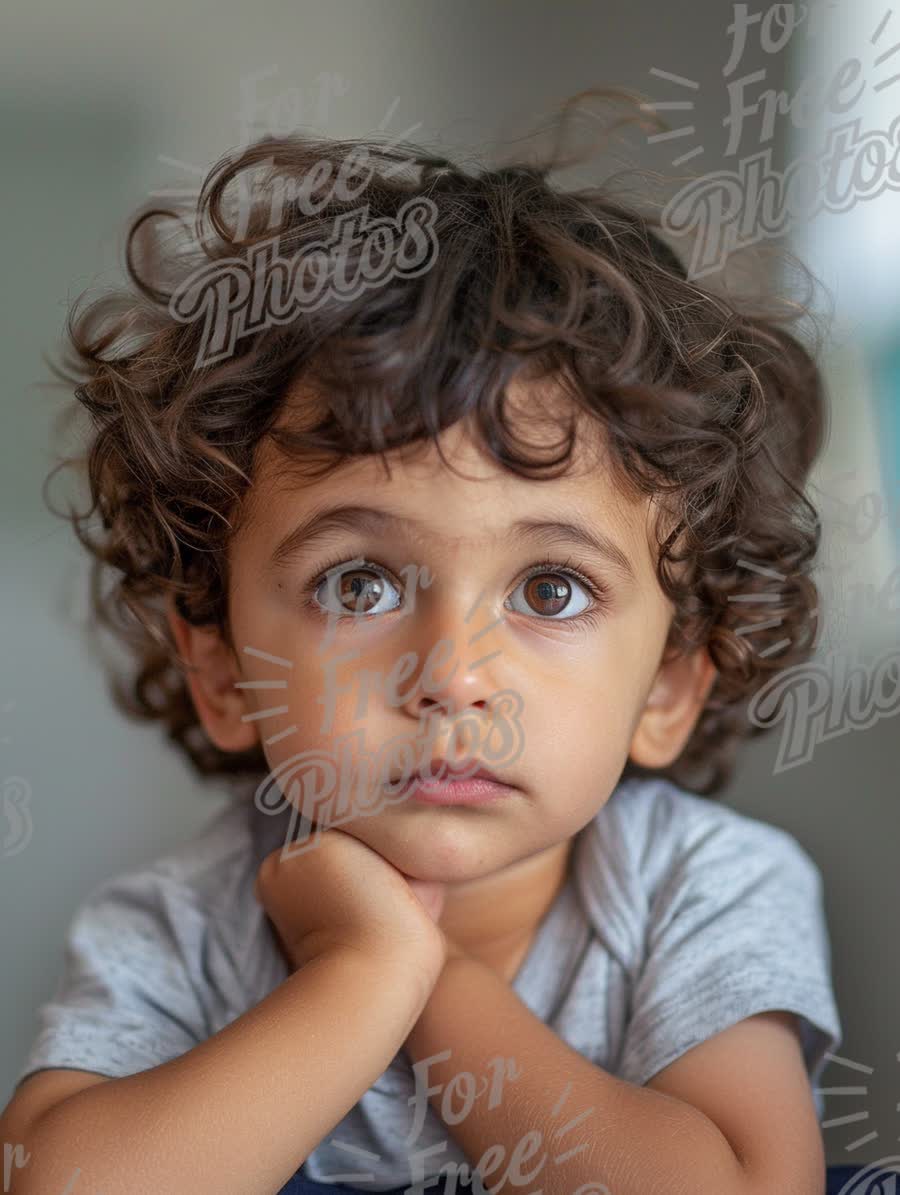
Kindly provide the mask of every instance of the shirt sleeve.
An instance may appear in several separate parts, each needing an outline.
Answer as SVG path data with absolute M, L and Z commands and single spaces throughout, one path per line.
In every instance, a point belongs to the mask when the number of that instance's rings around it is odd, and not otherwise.
M 122 1077 L 156 1066 L 189 1050 L 208 1036 L 206 1018 L 197 985 L 191 981 L 192 960 L 203 946 L 203 920 L 186 892 L 171 878 L 149 868 L 103 882 L 76 912 L 67 932 L 63 972 L 53 997 L 37 1010 L 38 1031 L 16 1080 L 17 1084 L 36 1070 L 60 1068 L 85 1070 L 111 1077 Z
M 623 1078 L 640 1085 L 692 1047 L 745 1018 L 767 1010 L 789 1010 L 799 1015 L 804 1060 L 813 1085 L 827 1063 L 826 1054 L 840 1046 L 842 1031 L 831 983 L 831 953 L 824 913 L 822 876 L 810 856 L 788 832 L 722 807 L 723 817 L 710 826 L 698 821 L 688 829 L 651 901 L 644 962 L 634 984 L 620 1070 Z

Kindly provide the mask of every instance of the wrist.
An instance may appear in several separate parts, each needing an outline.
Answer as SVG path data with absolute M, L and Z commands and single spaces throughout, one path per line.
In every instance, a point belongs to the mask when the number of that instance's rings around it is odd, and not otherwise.
M 343 957 L 357 961 L 362 969 L 370 975 L 372 984 L 383 983 L 390 986 L 392 990 L 410 992 L 419 1010 L 424 1006 L 441 974 L 444 963 L 443 951 L 433 945 L 423 944 L 420 949 L 412 950 L 395 942 L 332 942 L 320 944 L 309 958 L 330 957 Z

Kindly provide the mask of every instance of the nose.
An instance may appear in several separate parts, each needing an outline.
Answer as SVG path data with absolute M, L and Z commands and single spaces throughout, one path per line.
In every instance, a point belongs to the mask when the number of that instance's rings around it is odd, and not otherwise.
M 464 710 L 474 709 L 489 712 L 491 694 L 497 690 L 493 660 L 487 661 L 482 653 L 476 653 L 478 659 L 468 659 L 473 653 L 453 650 L 451 640 L 444 638 L 436 641 L 422 660 L 417 676 L 405 705 L 407 712 L 416 717 L 440 712 L 452 716 Z
M 496 635 L 497 627 L 505 620 L 482 606 L 478 608 L 478 606 L 454 614 L 445 609 L 432 611 L 432 617 L 425 617 L 411 644 L 414 675 L 403 710 L 411 717 L 420 722 L 435 716 L 453 718 L 465 712 L 477 711 L 488 722 L 490 718 L 492 697 L 501 689 L 498 682 L 502 653 Z
M 480 698 L 468 701 L 457 699 L 447 693 L 436 699 L 424 694 L 411 704 L 413 713 L 418 717 L 425 716 L 431 716 L 438 712 L 451 717 L 465 709 L 477 709 L 489 713 L 489 703 L 487 698 Z
M 416 742 L 427 744 L 426 756 L 443 758 L 455 763 L 463 764 L 471 758 L 480 758 L 485 751 L 494 720 L 489 697 L 485 695 L 485 681 L 478 678 L 469 688 L 469 682 L 474 678 L 464 678 L 460 685 L 455 674 L 450 683 L 442 686 L 435 695 L 420 691 L 406 703 L 406 710 L 416 727 L 414 734 Z
M 407 668 L 400 708 L 414 726 L 408 731 L 423 759 L 441 758 L 464 767 L 471 758 L 494 770 L 508 766 L 520 757 L 524 747 L 523 700 L 514 683 L 515 663 L 504 658 L 503 612 L 491 608 L 487 602 L 457 600 L 459 594 L 438 596 L 432 605 L 421 607 L 409 622 L 405 646 L 413 668 Z

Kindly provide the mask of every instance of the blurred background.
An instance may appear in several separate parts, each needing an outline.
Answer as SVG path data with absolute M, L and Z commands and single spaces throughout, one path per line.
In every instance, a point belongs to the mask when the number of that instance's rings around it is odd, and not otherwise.
M 47 511 L 40 486 L 60 453 L 78 445 L 54 439 L 57 418 L 73 400 L 53 388 L 41 354 L 56 351 L 67 308 L 84 288 L 105 288 L 120 279 L 125 219 L 154 191 L 190 191 L 220 156 L 259 134 L 300 128 L 343 138 L 382 133 L 463 157 L 501 157 L 573 92 L 606 84 L 645 94 L 670 127 L 663 137 L 635 130 L 629 139 L 635 161 L 674 178 L 750 173 L 762 153 L 777 181 L 822 153 L 837 132 L 828 204 L 802 206 L 780 225 L 773 190 L 760 200 L 761 244 L 792 248 L 826 287 L 827 334 L 822 356 L 831 405 L 829 439 L 810 490 L 825 522 L 822 556 L 823 627 L 818 662 L 837 677 L 841 661 L 872 670 L 898 644 L 900 507 L 900 220 L 895 126 L 900 102 L 900 17 L 872 0 L 768 8 L 700 0 L 671 5 L 655 0 L 517 0 L 347 0 L 126 6 L 95 0 L 72 6 L 13 0 L 4 9 L 0 56 L 5 284 L 0 295 L 4 374 L 0 524 L 3 587 L 0 641 L 0 957 L 0 1103 L 5 1103 L 34 1032 L 33 1010 L 53 992 L 71 912 L 101 879 L 162 854 L 216 813 L 228 795 L 193 778 L 156 732 L 125 722 L 110 704 L 98 658 L 80 628 L 87 612 L 87 566 L 68 524 Z M 784 725 L 747 749 L 724 800 L 741 811 L 786 828 L 812 855 L 824 875 L 834 983 L 846 1037 L 822 1080 L 826 1093 L 823 1126 L 829 1164 L 862 1164 L 895 1153 L 898 1136 L 900 964 L 892 930 L 900 889 L 894 849 L 900 835 L 900 702 L 849 706 L 840 681 L 837 729 L 824 730 L 821 715 L 808 721 L 805 752 L 786 756 Z M 787 297 L 794 280 L 775 263 L 770 281 Z M 601 181 L 584 163 L 560 185 Z

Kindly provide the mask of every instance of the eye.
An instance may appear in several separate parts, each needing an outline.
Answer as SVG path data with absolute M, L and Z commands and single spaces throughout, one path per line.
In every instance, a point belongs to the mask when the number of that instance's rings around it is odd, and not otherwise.
M 557 621 L 571 625 L 594 624 L 608 608 L 610 596 L 607 588 L 574 568 L 568 559 L 562 566 L 557 561 L 546 560 L 537 563 L 503 605 L 519 613 L 536 616 L 542 621 Z M 342 620 L 384 614 L 398 609 L 403 603 L 397 586 L 384 568 L 362 557 L 353 560 L 337 559 L 322 567 L 301 593 L 302 602 L 317 613 L 329 613 Z M 523 591 L 525 608 L 515 604 L 514 600 L 519 590 Z M 577 599 L 581 590 L 582 600 Z
M 508 599 L 511 603 L 520 589 L 527 605 L 525 609 L 514 605 L 512 609 L 521 614 L 539 614 L 548 620 L 564 621 L 582 614 L 590 605 L 590 596 L 587 592 L 587 582 L 583 582 L 571 572 L 564 570 L 552 571 L 545 569 L 527 576 L 513 591 Z M 583 600 L 578 604 L 577 590 L 582 590 Z
M 386 592 L 396 589 L 383 570 L 372 562 L 359 558 L 359 567 L 347 567 L 355 562 L 345 562 L 342 570 L 334 565 L 327 566 L 308 589 L 309 599 L 329 612 L 341 616 L 353 617 L 380 614 L 396 609 L 400 604 L 399 598 L 394 604 L 384 606 Z M 325 592 L 324 602 L 320 601 L 318 594 L 323 588 Z

